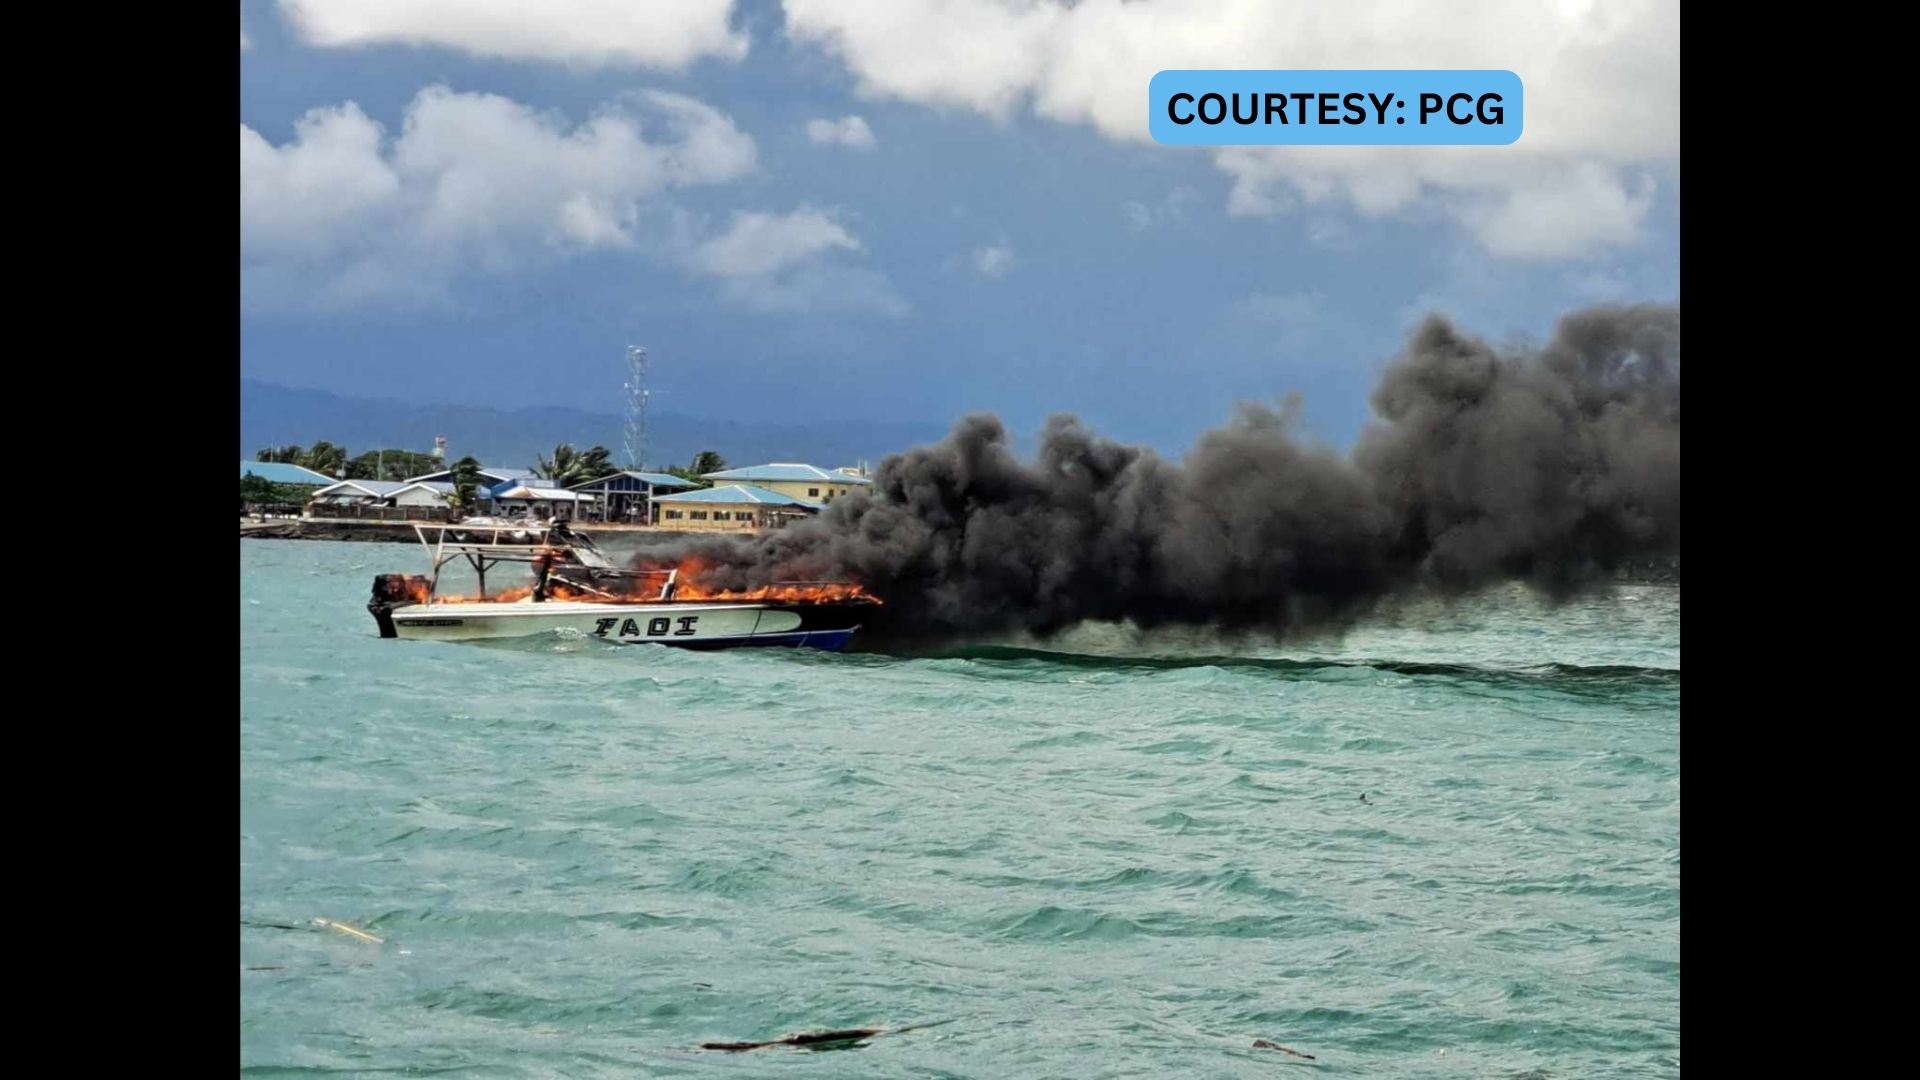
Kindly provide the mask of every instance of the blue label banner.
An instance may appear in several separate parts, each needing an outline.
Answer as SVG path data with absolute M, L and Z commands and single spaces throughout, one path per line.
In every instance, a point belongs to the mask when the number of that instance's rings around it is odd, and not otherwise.
M 1150 133 L 1164 145 L 1428 146 L 1437 145 L 1510 145 L 1519 139 L 1524 125 L 1523 86 L 1515 72 L 1500 70 L 1167 70 L 1156 74 L 1149 84 Z

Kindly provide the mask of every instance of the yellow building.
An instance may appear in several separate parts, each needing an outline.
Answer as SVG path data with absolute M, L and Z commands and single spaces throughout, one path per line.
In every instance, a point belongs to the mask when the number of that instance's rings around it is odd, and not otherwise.
M 691 531 L 743 531 L 780 527 L 790 520 L 817 512 L 818 506 L 766 488 L 737 484 L 653 497 L 654 525 Z
M 740 484 L 751 485 L 777 493 L 805 503 L 822 506 L 852 491 L 870 486 L 872 481 L 867 477 L 847 472 L 830 471 L 806 464 L 792 463 L 771 463 L 704 474 L 702 478 L 718 484 Z

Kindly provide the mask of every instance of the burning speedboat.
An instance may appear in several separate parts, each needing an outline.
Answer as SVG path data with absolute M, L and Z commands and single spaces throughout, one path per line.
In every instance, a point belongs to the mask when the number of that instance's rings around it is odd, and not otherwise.
M 713 590 L 682 578 L 681 568 L 623 569 L 615 565 L 591 540 L 556 521 L 542 525 L 414 525 L 431 561 L 428 575 L 387 574 L 376 577 L 369 606 L 383 637 L 440 640 L 503 639 L 566 631 L 617 643 L 650 643 L 692 648 L 751 646 L 801 646 L 838 651 L 880 602 L 855 584 L 832 582 L 784 582 L 748 591 Z M 441 595 L 441 570 L 463 559 L 479 580 L 478 596 Z M 488 593 L 487 573 L 505 563 L 530 565 L 533 583 Z

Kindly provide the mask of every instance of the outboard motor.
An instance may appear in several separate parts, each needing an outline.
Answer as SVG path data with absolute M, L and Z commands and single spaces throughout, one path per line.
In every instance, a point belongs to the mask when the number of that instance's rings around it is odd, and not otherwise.
M 397 634 L 391 616 L 393 608 L 425 602 L 430 593 L 431 581 L 423 575 L 383 574 L 375 577 L 368 609 L 375 618 L 382 638 L 396 638 Z

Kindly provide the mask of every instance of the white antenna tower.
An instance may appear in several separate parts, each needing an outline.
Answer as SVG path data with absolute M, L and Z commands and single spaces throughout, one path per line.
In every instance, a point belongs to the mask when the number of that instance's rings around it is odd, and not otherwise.
M 628 376 L 624 387 L 626 394 L 626 407 L 623 445 L 627 469 L 638 470 L 644 468 L 644 459 L 647 452 L 647 403 L 649 392 L 647 386 L 648 355 L 644 347 L 628 346 L 627 351 Z

